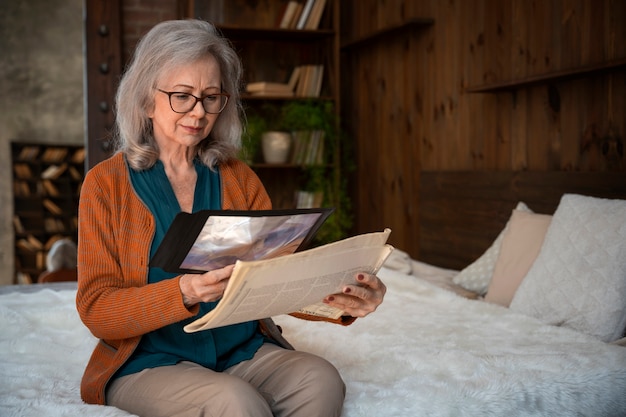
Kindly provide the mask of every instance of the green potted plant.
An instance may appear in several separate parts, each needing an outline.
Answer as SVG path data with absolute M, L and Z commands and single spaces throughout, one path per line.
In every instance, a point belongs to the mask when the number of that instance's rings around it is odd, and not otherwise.
M 280 109 L 280 114 L 278 120 L 282 129 L 294 132 L 301 131 L 324 131 L 324 153 L 319 163 L 306 164 L 302 166 L 304 179 L 303 184 L 303 190 L 315 193 L 321 193 L 323 197 L 322 205 L 328 207 L 335 207 L 335 212 L 326 222 L 317 234 L 317 244 L 326 243 L 338 240 L 344 237 L 352 225 L 350 201 L 347 196 L 347 185 L 342 175 L 342 166 L 339 162 L 340 146 L 337 128 L 337 121 L 332 102 L 315 100 L 294 100 L 283 105 Z
M 250 165 L 257 160 L 260 149 L 262 135 L 267 129 L 267 119 L 256 113 L 247 114 L 244 126 L 244 131 L 242 137 L 242 141 L 240 153 L 239 155 L 240 159 Z
M 343 174 L 349 166 L 339 162 L 340 146 L 337 128 L 337 121 L 332 102 L 316 100 L 293 100 L 283 103 L 270 102 L 248 111 L 246 127 L 243 139 L 242 159 L 251 164 L 261 160 L 262 138 L 264 133 L 271 131 L 292 133 L 302 131 L 324 131 L 323 155 L 314 163 L 306 163 L 301 166 L 302 175 L 301 190 L 324 196 L 321 206 L 336 208 L 334 212 L 318 232 L 314 244 L 322 244 L 338 240 L 345 237 L 352 224 L 350 201 L 347 194 L 347 185 Z
M 260 108 L 250 109 L 248 119 L 249 130 L 254 132 L 255 137 L 253 141 L 256 148 L 262 150 L 262 160 L 267 163 L 272 164 L 279 164 L 288 162 L 292 143 L 291 130 L 284 122 L 280 106 L 272 103 L 264 103 Z

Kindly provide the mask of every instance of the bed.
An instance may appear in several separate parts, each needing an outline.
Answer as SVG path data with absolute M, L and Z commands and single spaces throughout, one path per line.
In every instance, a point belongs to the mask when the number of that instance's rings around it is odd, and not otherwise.
M 537 214 L 520 201 L 498 236 L 480 256 L 462 269 L 450 269 L 416 260 L 397 247 L 378 274 L 389 288 L 384 302 L 375 313 L 347 327 L 318 322 L 307 322 L 288 316 L 275 317 L 285 336 L 298 349 L 316 353 L 330 360 L 339 369 L 348 387 L 343 417 L 430 416 L 626 416 L 626 350 L 621 339 L 626 321 L 626 205 L 626 201 L 611 205 L 614 200 L 595 200 L 573 220 L 568 206 L 590 202 L 589 198 L 572 195 L 567 205 L 561 202 L 549 220 L 543 217 L 541 243 L 532 260 L 524 259 L 526 272 L 513 293 L 507 288 L 509 305 L 487 299 L 496 282 L 476 279 L 477 271 L 491 268 L 492 279 L 505 257 L 508 242 L 520 243 L 511 230 L 528 231 L 527 223 L 516 223 L 513 215 L 523 211 L 525 221 Z M 96 340 L 81 323 L 74 308 L 75 282 L 25 286 L 11 286 L 0 289 L 0 416 L 123 416 L 130 415 L 113 407 L 85 405 L 79 397 L 79 380 Z M 588 266 L 607 278 L 603 281 L 594 273 L 591 281 L 572 279 L 583 294 L 592 294 L 598 286 L 603 289 L 591 305 L 576 301 L 571 307 L 591 311 L 591 317 L 569 321 L 551 311 L 529 309 L 526 304 L 534 304 L 537 291 L 548 294 L 555 289 L 532 277 L 542 278 L 555 246 L 562 248 L 562 228 L 569 223 L 579 224 L 586 218 L 595 219 L 594 228 L 602 229 L 601 236 L 593 232 L 575 235 L 580 243 L 590 233 L 601 240 L 582 245 Z M 599 308 L 602 324 L 590 326 Z M 573 249 L 567 255 L 582 258 Z M 524 248 L 511 253 L 529 253 Z M 577 274 L 588 275 L 578 266 Z M 566 255 L 562 261 L 573 263 Z

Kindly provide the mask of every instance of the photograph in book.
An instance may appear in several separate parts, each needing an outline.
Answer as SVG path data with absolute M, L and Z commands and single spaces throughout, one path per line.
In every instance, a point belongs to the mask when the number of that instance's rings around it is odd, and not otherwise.
M 305 249 L 311 242 L 317 231 L 332 212 L 333 208 L 313 208 L 311 209 L 243 211 L 217 211 L 205 210 L 194 213 L 179 213 L 175 218 L 150 262 L 150 267 L 158 267 L 169 272 L 201 273 L 233 264 L 239 260 L 249 261 L 277 257 Z
M 394 248 L 386 243 L 391 230 L 386 228 L 384 231 L 359 235 L 300 252 L 275 258 L 256 261 L 237 261 L 222 298 L 213 310 L 184 327 L 186 332 L 194 332 L 284 314 L 297 313 L 335 322 L 344 313 L 321 302 L 327 295 L 341 292 L 344 285 L 356 283 L 355 275 L 360 272 L 376 274 Z

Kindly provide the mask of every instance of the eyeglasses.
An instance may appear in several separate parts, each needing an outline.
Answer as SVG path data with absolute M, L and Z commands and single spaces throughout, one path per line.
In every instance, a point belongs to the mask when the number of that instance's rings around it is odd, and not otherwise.
M 226 105 L 230 96 L 229 94 L 223 93 L 216 93 L 201 97 L 197 97 L 191 94 L 182 92 L 170 92 L 159 89 L 156 90 L 168 95 L 171 109 L 177 113 L 186 113 L 191 111 L 195 107 L 198 102 L 201 102 L 205 112 L 211 114 L 218 114 L 222 112 Z

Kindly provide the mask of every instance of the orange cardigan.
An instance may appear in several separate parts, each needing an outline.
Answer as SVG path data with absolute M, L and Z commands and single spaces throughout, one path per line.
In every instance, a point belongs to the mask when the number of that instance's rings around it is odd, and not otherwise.
M 105 388 L 111 377 L 129 357 L 138 345 L 141 335 L 169 324 L 194 316 L 198 311 L 198 306 L 189 309 L 184 306 L 179 287 L 179 277 L 148 285 L 147 280 L 150 247 L 155 230 L 155 221 L 149 210 L 140 200 L 132 187 L 124 158 L 121 152 L 92 168 L 84 179 L 79 206 L 78 287 L 76 303 L 81 320 L 100 341 L 95 348 L 85 370 L 81 384 L 81 396 L 86 403 L 105 404 Z M 220 166 L 222 194 L 222 208 L 226 210 L 262 210 L 271 208 L 271 202 L 261 182 L 251 169 L 241 161 L 233 160 Z

